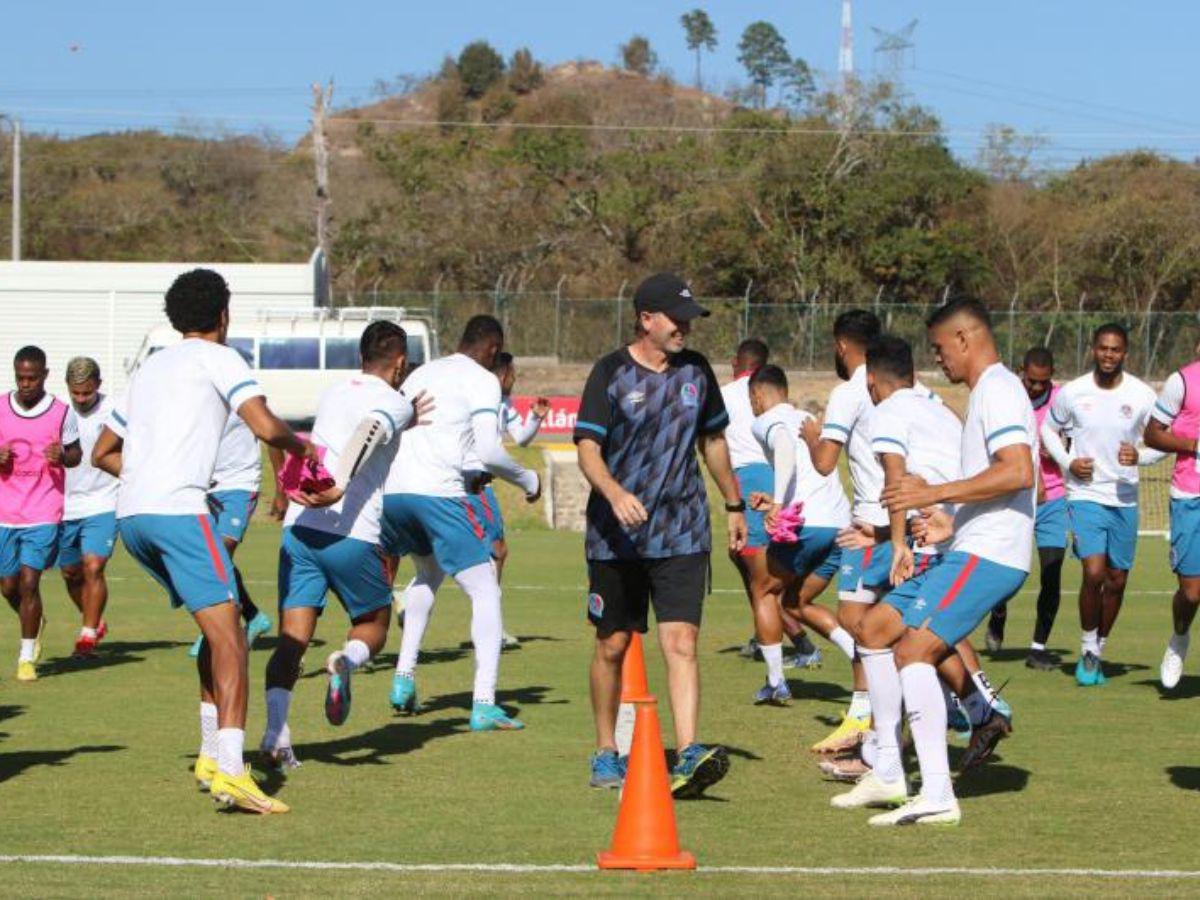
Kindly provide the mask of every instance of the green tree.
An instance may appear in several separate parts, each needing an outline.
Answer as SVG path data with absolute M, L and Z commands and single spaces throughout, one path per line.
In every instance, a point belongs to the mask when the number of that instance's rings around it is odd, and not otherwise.
M 647 76 L 651 74 L 657 66 L 658 59 L 647 38 L 641 35 L 635 35 L 626 43 L 621 45 L 619 49 L 623 68 L 640 75 Z
M 530 93 L 543 84 L 544 78 L 541 64 L 535 59 L 528 48 L 520 48 L 514 52 L 509 64 L 508 79 L 509 86 L 513 92 L 522 95 Z
M 467 97 L 474 99 L 481 97 L 496 82 L 503 76 L 505 65 L 503 59 L 492 46 L 485 41 L 480 40 L 468 44 L 461 52 L 457 61 L 457 70 Z
M 805 109 L 816 92 L 816 84 L 811 70 L 806 61 L 797 57 L 790 62 L 780 73 L 780 77 L 784 104 L 792 109 L 801 110 Z
M 704 51 L 712 52 L 717 46 L 717 32 L 711 19 L 703 9 L 697 8 L 682 15 L 680 21 L 685 31 L 688 48 L 695 53 L 696 61 L 695 85 L 698 89 L 702 88 L 701 59 Z
M 779 76 L 792 62 L 786 43 L 774 25 L 764 21 L 757 21 L 747 26 L 738 44 L 739 53 L 738 60 L 746 70 L 752 83 L 758 88 L 758 105 L 765 108 L 768 88 L 775 83 Z

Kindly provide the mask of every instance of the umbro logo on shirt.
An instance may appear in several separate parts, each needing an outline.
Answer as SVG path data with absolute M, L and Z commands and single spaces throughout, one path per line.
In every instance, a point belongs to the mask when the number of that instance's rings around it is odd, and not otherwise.
M 685 287 L 680 292 L 679 296 L 690 299 L 693 296 L 689 289 Z
M 645 395 L 644 391 L 638 390 L 629 392 L 625 395 L 625 399 L 631 404 L 638 404 L 645 401 Z

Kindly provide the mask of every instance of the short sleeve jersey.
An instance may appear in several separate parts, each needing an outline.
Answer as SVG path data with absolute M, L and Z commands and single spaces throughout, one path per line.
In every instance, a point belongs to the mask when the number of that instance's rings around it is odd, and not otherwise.
M 850 508 L 836 471 L 823 476 L 814 467 L 807 444 L 799 433 L 804 422 L 813 417 L 787 403 L 780 403 L 756 418 L 753 424 L 753 436 L 774 464 L 775 450 L 779 441 L 791 441 L 795 448 L 795 474 L 782 501 L 785 506 L 797 501 L 804 503 L 802 512 L 806 527 L 843 528 L 850 524 Z
M 342 451 L 364 419 L 374 418 L 384 430 L 385 443 L 376 449 L 346 487 L 345 495 L 336 503 L 328 507 L 312 509 L 290 503 L 284 526 L 297 525 L 376 544 L 380 536 L 384 485 L 401 441 L 401 431 L 413 417 L 413 407 L 405 397 L 377 376 L 360 373 L 343 382 L 331 386 L 321 395 L 312 431 L 312 441 L 326 450 L 324 465 L 330 471 L 336 471 Z
M 962 478 L 969 479 L 989 468 L 997 452 L 1005 447 L 1021 445 L 1031 454 L 1031 464 L 1037 469 L 1036 423 L 1029 398 L 1019 378 L 999 362 L 986 369 L 971 391 L 967 414 L 962 433 L 961 456 Z M 984 502 L 958 505 L 955 515 L 952 550 L 967 553 L 1025 572 L 1029 572 L 1036 502 L 1036 488 L 1030 487 Z
M 1194 362 L 1171 374 L 1165 381 L 1150 416 L 1179 436 L 1196 437 L 1200 430 L 1200 401 L 1194 388 L 1190 395 L 1187 386 L 1188 379 L 1195 385 L 1200 374 L 1200 362 Z M 1200 456 L 1194 453 L 1179 453 L 1176 458 L 1170 494 L 1173 499 L 1189 500 L 1200 496 Z
M 230 412 L 263 392 L 242 356 L 231 347 L 192 337 L 151 355 L 135 372 L 124 397 L 115 406 L 108 423 L 125 441 L 117 509 L 118 519 L 140 514 L 179 515 L 205 515 L 208 511 L 206 496 L 212 480 L 219 446 Z
M 116 507 L 118 479 L 93 466 L 91 462 L 92 451 L 112 410 L 112 401 L 107 395 L 99 394 L 96 403 L 85 413 L 73 408 L 78 427 L 82 458 L 79 465 L 66 470 L 66 491 L 64 513 L 64 521 L 76 520 L 103 513 L 112 513 Z
M 766 464 L 766 458 L 762 447 L 753 432 L 755 417 L 751 407 L 749 393 L 749 374 L 743 374 L 720 389 L 729 417 L 729 424 L 725 432 L 733 467 L 737 469 L 754 464 Z
M 604 461 L 615 480 L 640 501 L 648 513 L 647 523 L 628 531 L 617 520 L 607 500 L 594 490 L 587 505 L 586 555 L 591 560 L 656 559 L 711 551 L 711 536 L 706 491 L 697 460 L 696 443 L 700 436 L 722 432 L 729 420 L 716 379 L 705 357 L 688 349 L 671 357 L 665 370 L 657 373 L 637 363 L 625 347 L 600 359 L 587 379 L 574 432 L 574 441 L 589 439 L 599 443 Z
M 232 411 L 226 424 L 218 450 L 218 455 L 211 486 L 212 491 L 242 490 L 256 492 L 260 489 L 262 469 L 261 455 L 257 439 L 237 413 Z
M 488 417 L 489 427 L 498 428 L 501 394 L 499 382 L 495 375 L 465 355 L 457 353 L 422 365 L 407 378 L 403 386 L 404 394 L 411 398 L 423 391 L 433 398 L 435 407 L 427 417 L 429 423 L 413 429 L 407 434 L 392 464 L 385 488 L 387 494 L 411 494 L 442 497 L 460 497 L 466 494 L 464 472 L 482 468 L 474 451 L 473 420 L 480 416 Z

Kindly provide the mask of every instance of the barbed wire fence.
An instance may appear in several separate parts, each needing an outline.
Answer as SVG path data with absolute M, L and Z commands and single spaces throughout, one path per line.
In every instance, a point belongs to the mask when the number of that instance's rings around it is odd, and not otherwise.
M 632 287 L 626 284 L 610 297 L 568 297 L 562 289 L 555 291 L 383 291 L 338 298 L 339 305 L 402 306 L 430 318 L 440 336 L 443 352 L 451 347 L 468 319 L 478 313 L 494 314 L 505 325 L 508 349 L 517 356 L 549 358 L 562 363 L 590 363 L 629 340 L 633 331 Z M 903 337 L 913 345 L 918 369 L 935 368 L 926 337 L 925 320 L 938 303 L 902 304 L 881 301 L 879 295 L 861 304 L 779 303 L 755 301 L 748 294 L 741 297 L 699 297 L 712 314 L 697 324 L 688 343 L 715 360 L 726 360 L 738 342 L 751 336 L 766 341 L 777 364 L 800 370 L 829 370 L 832 358 L 831 332 L 836 317 L 850 308 L 874 308 L 887 331 Z M 1019 365 L 1027 348 L 1044 345 L 1053 351 L 1060 379 L 1086 372 L 1090 364 L 1090 342 L 1093 329 L 1109 321 L 1121 322 L 1130 332 L 1129 370 L 1146 379 L 1160 380 L 1194 357 L 1200 338 L 1200 314 L 1194 311 L 1136 311 L 1085 308 L 1083 297 L 1076 307 L 1041 312 L 1022 307 L 1015 298 L 1007 309 L 991 310 L 1000 353 L 1010 365 Z

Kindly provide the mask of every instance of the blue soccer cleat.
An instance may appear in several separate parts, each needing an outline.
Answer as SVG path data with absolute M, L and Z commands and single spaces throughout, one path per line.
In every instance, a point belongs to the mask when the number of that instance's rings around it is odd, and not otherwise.
M 329 655 L 326 666 L 329 677 L 324 707 L 327 721 L 334 726 L 340 726 L 348 719 L 351 707 L 351 667 L 340 650 Z
M 393 678 L 390 696 L 390 704 L 396 712 L 414 715 L 420 712 L 420 706 L 417 698 L 415 686 L 415 679 L 411 676 L 396 673 Z
M 189 650 L 189 656 L 193 659 L 198 657 L 203 646 L 204 640 L 203 634 L 196 638 Z
M 246 636 L 248 648 L 252 648 L 256 640 L 263 635 L 269 633 L 272 627 L 272 623 L 269 617 L 260 610 L 246 625 Z
M 957 696 L 952 695 L 947 705 L 947 728 L 962 740 L 969 740 L 972 733 L 972 727 L 970 718 Z
M 615 749 L 606 748 L 596 751 L 592 756 L 590 762 L 591 773 L 589 783 L 592 788 L 620 788 L 623 784 L 627 769 L 627 758 L 620 757 Z
M 1075 671 L 1075 678 L 1079 686 L 1097 686 L 1105 683 L 1098 656 L 1088 651 L 1079 659 Z
M 473 702 L 469 728 L 473 731 L 520 730 L 525 727 L 522 722 L 507 715 L 502 708 L 493 703 Z
M 792 697 L 786 681 L 782 681 L 774 687 L 768 682 L 755 693 L 754 703 L 758 705 L 768 704 L 775 705 L 785 705 L 791 701 Z
M 698 799 L 706 789 L 721 780 L 728 773 L 729 761 L 727 750 L 720 746 L 707 746 L 697 743 L 692 743 L 679 752 L 677 764 L 671 771 L 671 792 L 674 797 L 680 799 Z

